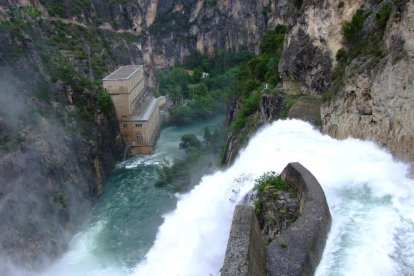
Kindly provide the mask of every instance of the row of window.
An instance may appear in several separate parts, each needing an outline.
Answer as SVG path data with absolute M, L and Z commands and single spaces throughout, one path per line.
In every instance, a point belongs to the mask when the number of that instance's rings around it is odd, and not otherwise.
M 143 127 L 143 124 L 139 123 L 137 123 L 136 122 L 135 127 L 139 127 L 139 128 Z M 128 126 L 128 124 L 124 123 L 123 126 L 125 128 L 129 127 Z

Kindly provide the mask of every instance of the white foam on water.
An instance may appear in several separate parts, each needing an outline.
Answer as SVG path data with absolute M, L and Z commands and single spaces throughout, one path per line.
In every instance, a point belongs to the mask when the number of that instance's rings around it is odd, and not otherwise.
M 118 169 L 122 168 L 127 169 L 134 169 L 138 167 L 139 166 L 150 166 L 157 165 L 161 164 L 166 157 L 164 154 L 160 153 L 156 153 L 152 155 L 142 156 L 137 156 L 133 158 L 129 159 L 118 164 L 117 167 Z
M 309 124 L 296 120 L 276 121 L 259 131 L 251 140 L 246 149 L 241 151 L 238 158 L 230 168 L 202 178 L 200 184 L 187 194 L 179 196 L 176 210 L 165 215 L 165 220 L 158 231 L 155 243 L 146 256 L 146 260 L 138 264 L 133 272 L 112 263 L 107 263 L 94 251 L 99 233 L 106 226 L 104 222 L 92 225 L 88 230 L 78 234 L 74 239 L 69 250 L 62 259 L 49 269 L 44 275 L 155 275 L 159 276 L 168 275 L 219 275 L 223 262 L 235 204 L 241 200 L 254 185 L 254 179 L 268 171 L 281 171 L 290 162 L 299 162 L 314 174 L 324 189 L 333 219 L 331 228 L 322 260 L 317 270 L 316 275 L 414 275 L 414 182 L 407 177 L 408 166 L 394 160 L 391 155 L 373 143 L 354 139 L 339 141 L 323 135 Z M 138 158 L 134 161 L 119 165 L 128 168 L 160 160 L 157 158 Z
M 253 179 L 270 170 L 279 172 L 290 162 L 299 162 L 312 172 L 324 188 L 333 218 L 333 222 L 322 261 L 317 271 L 317 275 L 399 275 L 412 273 L 414 248 L 413 217 L 414 182 L 407 178 L 408 166 L 394 160 L 390 154 L 381 149 L 373 143 L 354 139 L 339 141 L 323 135 L 306 123 L 296 120 L 276 121 L 258 132 L 251 140 L 246 149 L 242 151 L 232 167 L 203 178 L 200 184 L 179 200 L 176 210 L 165 216 L 165 221 L 160 228 L 154 245 L 147 255 L 145 261 L 137 265 L 134 275 L 218 275 L 223 262 L 234 206 L 254 185 Z M 404 241 L 398 239 L 404 236 Z
M 74 275 L 81 276 L 116 276 L 125 275 L 129 272 L 121 267 L 117 267 L 112 263 L 104 263 L 106 262 L 94 253 L 98 242 L 98 238 L 99 234 L 105 226 L 105 221 L 99 221 L 86 230 L 76 235 L 71 242 L 70 248 L 58 262 L 53 265 L 46 271 L 40 274 L 44 276 L 70 276 Z

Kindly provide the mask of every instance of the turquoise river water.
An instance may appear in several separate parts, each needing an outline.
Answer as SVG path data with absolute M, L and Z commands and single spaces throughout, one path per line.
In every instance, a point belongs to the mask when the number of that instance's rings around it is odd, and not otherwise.
M 212 131 L 223 124 L 223 117 L 217 117 L 207 121 L 184 127 L 168 127 L 162 131 L 156 147 L 155 153 L 151 156 L 140 156 L 132 157 L 119 164 L 107 181 L 104 192 L 91 214 L 89 221 L 84 225 L 84 230 L 74 237 L 69 250 L 60 261 L 49 270 L 45 275 L 122 275 L 130 273 L 134 266 L 144 259 L 145 255 L 154 243 L 157 231 L 163 220 L 163 215 L 173 210 L 176 206 L 178 196 L 165 189 L 153 186 L 157 179 L 157 168 L 164 159 L 182 158 L 185 154 L 179 148 L 179 143 L 182 135 L 189 133 L 195 134 L 202 141 L 205 127 L 207 127 Z

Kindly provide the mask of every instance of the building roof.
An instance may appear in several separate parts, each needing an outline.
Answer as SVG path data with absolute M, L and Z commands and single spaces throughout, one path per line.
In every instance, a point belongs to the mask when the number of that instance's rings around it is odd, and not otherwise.
M 149 97 L 148 98 L 148 99 L 140 105 L 137 106 L 134 111 L 134 114 L 129 116 L 129 120 L 134 121 L 147 121 L 150 119 L 152 114 L 155 110 L 158 105 L 158 103 L 162 97 L 157 98 Z
M 123 66 L 119 68 L 115 71 L 110 74 L 103 79 L 104 81 L 113 80 L 127 80 L 131 78 L 137 71 L 143 67 L 143 65 L 126 65 L 128 66 Z

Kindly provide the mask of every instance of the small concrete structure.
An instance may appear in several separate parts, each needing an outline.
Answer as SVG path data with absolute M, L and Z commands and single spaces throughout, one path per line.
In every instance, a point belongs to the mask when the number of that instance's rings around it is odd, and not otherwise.
M 150 154 L 153 152 L 160 128 L 162 120 L 160 117 L 160 107 L 166 103 L 165 97 L 153 98 L 145 89 L 144 69 L 142 65 L 129 65 L 121 67 L 103 79 L 103 85 L 110 95 L 114 105 L 120 126 L 121 134 L 126 144 L 130 154 Z
M 304 167 L 299 163 L 289 163 L 281 173 L 281 178 L 290 185 L 291 185 L 297 194 L 300 202 L 300 216 L 292 225 L 280 233 L 279 240 L 275 240 L 267 246 L 266 250 L 268 275 L 274 276 L 279 275 L 313 275 L 321 259 L 325 247 L 327 236 L 331 226 L 331 216 L 324 192 L 316 178 Z
M 265 245 L 261 237 L 260 227 L 253 207 L 245 205 L 237 205 L 234 212 L 231 230 L 226 252 L 224 264 L 221 274 L 223 276 L 266 276 L 266 266 Z
M 252 206 L 236 206 L 221 276 L 246 275 L 254 276 L 267 275 L 271 276 L 298 275 L 313 275 L 322 256 L 331 223 L 331 217 L 324 193 L 316 178 L 305 168 L 299 163 L 289 163 L 282 172 L 281 177 L 286 182 L 295 190 L 300 202 L 300 217 L 286 229 L 282 231 L 278 238 L 270 243 L 266 248 L 266 255 L 262 254 L 263 242 L 255 213 Z
M 320 108 L 323 102 L 321 96 L 316 96 L 306 95 L 308 96 L 303 96 L 299 98 L 289 111 L 288 118 L 294 118 L 304 120 L 309 122 L 317 126 L 321 126 L 322 125 Z

